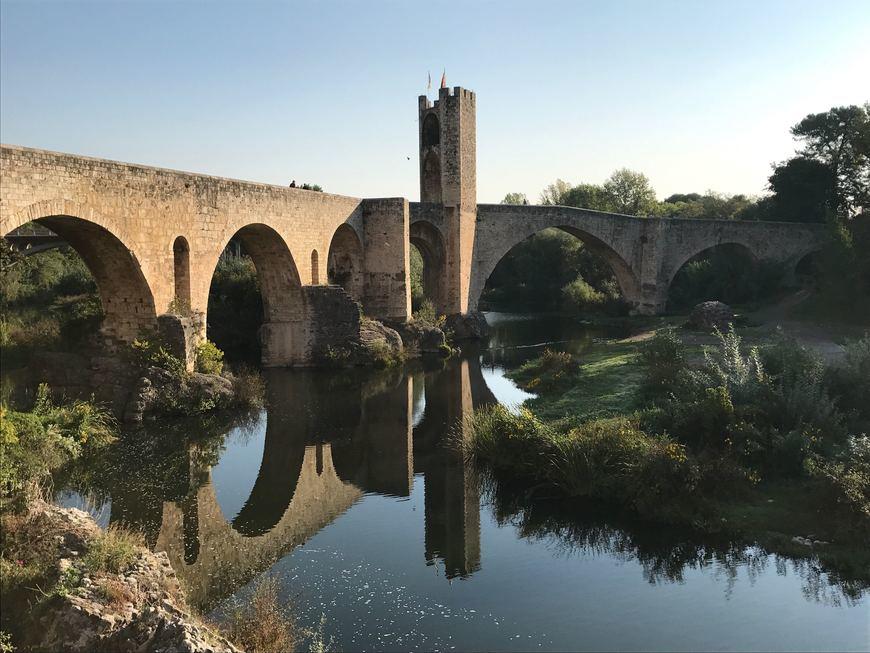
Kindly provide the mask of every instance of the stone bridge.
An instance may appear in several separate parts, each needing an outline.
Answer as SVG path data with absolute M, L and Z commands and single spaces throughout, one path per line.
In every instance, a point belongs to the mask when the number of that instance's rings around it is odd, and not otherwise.
M 443 88 L 434 104 L 422 96 L 418 103 L 421 202 L 412 204 L 402 198 L 364 199 L 168 170 L 6 145 L 0 147 L 0 236 L 31 222 L 41 223 L 78 251 L 97 280 L 105 315 L 102 330 L 107 342 L 129 342 L 145 329 L 155 328 L 159 314 L 184 310 L 202 317 L 197 337 L 204 336 L 210 283 L 219 257 L 231 239 L 240 243 L 256 265 L 264 300 L 263 326 L 260 332 L 265 367 L 311 364 L 319 347 L 346 339 L 360 321 L 345 309 L 354 299 L 366 314 L 387 322 L 402 322 L 410 317 L 409 253 L 412 242 L 424 256 L 426 289 L 440 313 L 460 316 L 476 310 L 484 285 L 500 259 L 517 243 L 546 228 L 557 227 L 577 236 L 609 262 L 628 302 L 641 314 L 663 311 L 670 282 L 682 264 L 699 253 L 722 244 L 739 244 L 757 259 L 777 261 L 792 267 L 805 255 L 823 246 L 827 236 L 822 225 L 639 218 L 564 207 L 479 205 L 476 200 L 476 97 L 470 90 Z

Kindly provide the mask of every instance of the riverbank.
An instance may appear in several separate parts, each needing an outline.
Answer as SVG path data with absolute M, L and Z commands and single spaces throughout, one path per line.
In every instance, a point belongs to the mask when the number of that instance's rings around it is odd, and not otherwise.
M 870 530 L 870 458 L 864 434 L 867 424 L 865 378 L 870 359 L 870 338 L 849 343 L 846 332 L 820 339 L 816 330 L 805 346 L 762 323 L 721 338 L 682 330 L 645 329 L 626 339 L 596 344 L 580 356 L 551 350 L 507 373 L 522 389 L 534 393 L 518 416 L 498 407 L 478 412 L 466 422 L 464 452 L 497 476 L 522 478 L 532 495 L 591 498 L 621 506 L 648 520 L 692 526 L 705 532 L 729 533 L 789 555 L 810 556 L 848 576 L 870 582 L 870 556 L 863 545 Z
M 165 553 L 151 553 L 136 533 L 113 528 L 103 532 L 86 512 L 65 508 L 34 499 L 25 513 L 3 515 L 2 576 L 4 605 L 3 626 L 17 649 L 31 651 L 166 651 L 238 653 L 238 649 L 218 632 L 191 613 L 185 602 L 182 589 Z

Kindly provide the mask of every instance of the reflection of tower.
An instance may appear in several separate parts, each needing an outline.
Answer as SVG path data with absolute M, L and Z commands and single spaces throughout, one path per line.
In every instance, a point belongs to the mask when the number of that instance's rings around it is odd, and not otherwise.
M 343 480 L 353 483 L 365 491 L 396 496 L 409 496 L 412 487 L 413 453 L 411 434 L 412 404 L 412 394 L 411 377 L 403 375 L 396 384 L 394 379 L 389 379 L 385 386 L 376 388 L 372 394 L 362 399 L 359 423 L 350 438 L 332 442 L 332 458 L 337 472 Z
M 467 313 L 468 309 L 468 292 L 472 261 L 477 212 L 476 193 L 476 97 L 473 92 L 460 87 L 439 89 L 439 98 L 432 105 L 426 96 L 419 96 L 420 174 L 421 202 L 441 205 L 446 254 L 442 272 L 446 277 L 444 305 L 435 307 L 438 311 L 447 314 Z
M 461 434 L 462 419 L 473 410 L 471 380 L 468 361 L 455 361 L 441 371 L 427 374 L 425 378 L 426 405 L 423 419 L 414 430 L 416 471 L 425 473 L 424 501 L 425 505 L 425 555 L 428 563 L 441 558 L 448 578 L 470 575 L 480 567 L 479 489 L 473 470 L 465 464 L 459 451 L 449 446 L 447 440 L 450 434 Z

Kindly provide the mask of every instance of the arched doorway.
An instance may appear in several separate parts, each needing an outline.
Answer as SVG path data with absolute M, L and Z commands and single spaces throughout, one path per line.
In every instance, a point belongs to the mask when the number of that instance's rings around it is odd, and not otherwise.
M 364 293 L 363 252 L 361 242 L 354 229 L 349 224 L 343 224 L 338 227 L 333 237 L 329 248 L 327 270 L 329 283 L 340 286 L 358 301 L 362 302 Z
M 410 224 L 410 241 L 420 258 L 419 282 L 422 287 L 422 295 L 417 295 L 412 291 L 412 301 L 418 309 L 423 300 L 427 300 L 431 302 L 437 313 L 443 313 L 446 305 L 446 285 L 447 281 L 446 268 L 446 254 L 444 240 L 439 229 L 429 222 L 420 221 Z M 412 275 L 418 272 L 412 260 Z M 412 284 L 416 281 L 412 277 Z

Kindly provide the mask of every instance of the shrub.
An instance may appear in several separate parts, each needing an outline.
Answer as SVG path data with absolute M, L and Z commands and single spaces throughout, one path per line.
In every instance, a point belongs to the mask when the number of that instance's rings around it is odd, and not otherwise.
M 846 342 L 844 359 L 841 365 L 830 370 L 828 377 L 832 393 L 837 399 L 839 407 L 845 413 L 852 424 L 852 428 L 856 431 L 870 433 L 870 365 L 870 331 L 860 339 Z
M 870 536 L 870 436 L 851 437 L 846 445 L 832 459 L 825 459 L 817 455 L 810 457 L 807 462 L 807 471 L 819 484 L 831 510 L 844 514 L 845 521 L 852 524 L 853 530 Z
M 526 408 L 522 408 L 515 414 L 502 405 L 498 404 L 480 409 L 464 420 L 463 427 L 465 437 L 458 441 L 468 459 L 478 462 L 487 462 L 497 468 L 506 468 L 515 469 L 518 473 L 533 475 L 540 469 L 547 454 L 547 446 L 556 433 Z
M 51 401 L 48 386 L 43 384 L 38 387 L 35 405 L 30 413 L 11 410 L 6 406 L 0 406 L 0 493 L 3 501 L 19 502 L 38 492 L 40 485 L 47 480 L 50 472 L 68 461 L 78 457 L 85 449 L 99 447 L 113 440 L 116 426 L 115 421 L 108 411 L 92 402 L 77 401 L 66 405 L 56 405 Z
M 683 446 L 667 438 L 649 436 L 641 430 L 636 420 L 625 418 L 611 418 L 586 422 L 566 433 L 561 433 L 539 420 L 526 408 L 514 415 L 500 405 L 479 410 L 465 422 L 463 449 L 471 459 L 489 464 L 493 469 L 554 488 L 571 497 L 592 497 L 619 502 L 648 516 L 655 515 L 669 520 L 684 508 L 685 503 L 699 500 L 692 493 L 698 481 L 698 468 Z
M 294 650 L 298 638 L 294 624 L 286 608 L 280 605 L 278 583 L 273 577 L 266 577 L 257 584 L 252 595 L 245 605 L 237 605 L 230 613 L 222 628 L 226 637 L 248 653 L 281 653 Z
M 583 276 L 579 276 L 563 287 L 562 292 L 567 306 L 571 309 L 579 311 L 588 311 L 600 307 L 606 299 L 604 293 L 600 292 L 594 288 L 581 277 Z
M 659 329 L 652 338 L 643 343 L 640 348 L 640 359 L 645 369 L 644 379 L 641 389 L 642 394 L 653 399 L 658 399 L 676 391 L 680 380 L 686 368 L 686 362 L 683 345 L 675 329 L 671 328 Z
M 231 377 L 234 394 L 234 401 L 235 405 L 241 408 L 259 408 L 264 405 L 265 395 L 265 384 L 261 375 L 256 369 L 244 365 L 238 368 Z
M 412 321 L 421 326 L 436 327 L 434 328 L 444 329 L 447 318 L 443 315 L 438 315 L 433 303 L 428 299 L 424 299 L 417 310 L 413 312 Z
M 147 338 L 137 338 L 131 345 L 132 363 L 141 368 L 157 367 L 166 371 L 176 378 L 184 378 L 187 374 L 185 363 L 162 345 L 159 341 Z
M 223 363 L 224 353 L 213 343 L 207 339 L 202 341 L 198 344 L 196 349 L 195 368 L 197 372 L 220 375 L 223 370 Z
M 91 572 L 104 572 L 114 574 L 122 573 L 137 559 L 144 544 L 144 538 L 141 533 L 128 530 L 111 524 L 109 527 L 88 541 L 87 550 L 82 560 L 85 569 Z
M 550 350 L 548 347 L 540 357 L 526 362 L 516 370 L 510 373 L 510 377 L 521 385 L 524 389 L 532 391 L 542 391 L 553 390 L 570 381 L 580 368 L 578 361 L 568 352 Z

